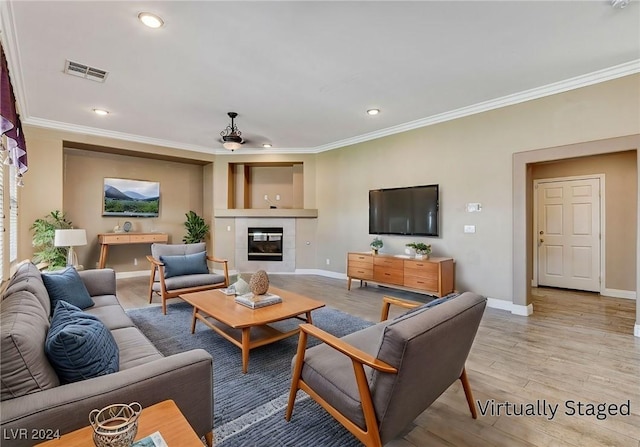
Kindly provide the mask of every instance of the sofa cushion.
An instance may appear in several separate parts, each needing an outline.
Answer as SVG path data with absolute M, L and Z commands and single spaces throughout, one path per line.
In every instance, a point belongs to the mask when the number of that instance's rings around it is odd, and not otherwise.
M 350 358 L 325 344 L 321 344 L 306 350 L 304 366 L 302 372 L 302 379 L 328 402 L 363 429 L 365 424 L 358 390 L 351 360 Z M 341 339 L 347 343 L 356 348 L 373 355 L 377 353 L 381 338 L 385 327 L 384 322 L 375 325 L 348 335 Z M 365 367 L 366 376 L 371 377 L 371 368 Z M 292 361 L 292 371 L 296 360 L 295 355 Z
M 44 344 L 49 327 L 48 314 L 42 307 L 39 301 L 32 293 L 25 291 L 18 291 L 5 298 L 0 304 L 0 330 L 1 360 L 0 364 L 1 388 L 1 400 L 10 399 L 34 392 L 49 389 L 59 385 L 58 377 L 49 362 L 44 351 Z
M 113 305 L 94 306 L 84 312 L 98 318 L 110 331 L 120 328 L 129 327 L 134 327 L 134 324 L 119 304 L 115 304 Z
M 85 312 L 61 299 L 55 306 L 50 329 L 45 342 L 45 351 L 62 383 L 69 383 L 91 378 L 119 371 L 119 354 L 117 345 L 111 333 L 99 319 Z
M 147 338 L 135 327 L 130 327 L 126 328 L 121 328 L 111 331 L 119 349 L 119 356 L 120 370 L 128 369 L 136 366 L 145 364 L 151 361 L 163 358 L 163 356 Z
M 85 309 L 95 305 L 84 283 L 73 266 L 69 267 L 59 272 L 43 273 L 42 279 L 50 297 L 52 310 L 57 307 L 57 302 L 63 300 L 81 309 Z
M 160 256 L 160 260 L 164 265 L 164 273 L 165 279 L 177 276 L 196 274 L 208 274 L 209 272 L 206 256 L 206 252 L 203 252 L 191 254 L 170 256 Z
M 41 277 L 41 273 L 33 263 L 29 262 L 20 265 L 10 280 L 3 295 L 5 297 L 11 296 L 14 293 L 23 290 L 29 291 L 39 300 L 47 315 L 51 315 L 51 302 L 46 288 Z
M 197 274 L 193 275 L 186 275 L 165 279 L 165 285 L 167 290 L 175 290 L 184 288 L 201 286 L 224 283 L 225 279 L 224 275 L 214 274 Z M 159 282 L 154 282 L 152 289 L 160 293 L 161 287 Z

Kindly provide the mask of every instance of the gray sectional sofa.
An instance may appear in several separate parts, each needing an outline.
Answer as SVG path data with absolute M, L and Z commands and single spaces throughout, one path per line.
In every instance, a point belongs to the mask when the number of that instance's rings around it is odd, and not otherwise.
M 44 345 L 50 323 L 51 303 L 39 271 L 33 263 L 24 263 L 18 269 L 5 290 L 0 303 L 1 358 L 0 373 L 2 392 L 0 406 L 0 432 L 4 434 L 1 445 L 9 447 L 31 445 L 44 441 L 33 437 L 58 433 L 63 434 L 88 425 L 88 416 L 91 410 L 115 403 L 139 402 L 143 407 L 168 399 L 174 400 L 198 435 L 206 437 L 209 444 L 212 439 L 213 412 L 212 391 L 212 358 L 206 351 L 199 349 L 164 357 L 136 327 L 124 311 L 117 299 L 115 273 L 110 269 L 80 271 L 80 275 L 95 305 L 84 310 L 100 319 L 113 335 L 119 350 L 119 372 L 67 384 L 61 384 L 45 353 Z

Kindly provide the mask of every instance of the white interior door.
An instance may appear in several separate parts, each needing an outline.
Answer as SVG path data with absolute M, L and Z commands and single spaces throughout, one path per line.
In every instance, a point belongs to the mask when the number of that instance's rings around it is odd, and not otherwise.
M 538 184 L 537 230 L 538 248 L 538 285 L 547 286 L 600 292 L 600 233 L 600 178 L 542 182 Z

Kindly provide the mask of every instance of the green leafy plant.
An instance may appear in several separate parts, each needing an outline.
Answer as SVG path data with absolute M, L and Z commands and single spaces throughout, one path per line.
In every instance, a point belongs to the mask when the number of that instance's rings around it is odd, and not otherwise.
M 381 248 L 384 246 L 383 242 L 379 237 L 375 237 L 371 243 L 370 244 L 370 245 L 375 252 L 376 252 Z
M 36 219 L 30 228 L 33 233 L 32 244 L 35 249 L 35 251 L 32 259 L 34 263 L 47 263 L 49 270 L 53 270 L 65 267 L 67 259 L 68 247 L 55 247 L 54 242 L 56 229 L 68 229 L 72 228 L 72 222 L 66 219 L 65 213 L 58 210 L 54 210 L 43 218 Z
M 203 218 L 198 215 L 194 211 L 190 211 L 184 215 L 188 218 L 184 224 L 187 230 L 187 235 L 183 239 L 183 243 L 194 243 L 203 242 L 208 234 L 209 230 L 209 225 L 206 224 Z
M 412 248 L 416 251 L 416 254 L 423 255 L 429 255 L 431 252 L 431 245 L 428 245 L 421 242 L 417 243 L 414 242 L 406 244 L 407 247 Z

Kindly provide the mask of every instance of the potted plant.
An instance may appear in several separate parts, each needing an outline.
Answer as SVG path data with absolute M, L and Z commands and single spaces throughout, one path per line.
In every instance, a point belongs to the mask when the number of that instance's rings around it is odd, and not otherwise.
M 431 245 L 428 245 L 421 242 L 414 242 L 406 244 L 406 246 L 415 250 L 416 254 L 415 259 L 428 259 L 429 255 L 431 252 Z
M 183 243 L 196 243 L 203 242 L 208 234 L 209 230 L 209 225 L 207 225 L 202 217 L 198 215 L 194 211 L 190 211 L 184 215 L 188 218 L 184 224 L 187 230 L 187 235 L 182 239 Z
M 379 248 L 380 250 L 383 246 L 384 245 L 382 240 L 378 237 L 375 237 L 371 243 L 370 242 L 371 249 L 372 247 L 373 254 L 378 254 Z
M 56 229 L 68 229 L 72 228 L 72 222 L 67 220 L 64 212 L 56 210 L 42 218 L 36 219 L 30 228 L 33 233 L 32 244 L 35 250 L 32 260 L 37 264 L 41 263 L 46 264 L 48 270 L 54 270 L 64 268 L 67 263 L 67 259 L 68 247 L 56 247 L 54 244 Z

